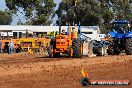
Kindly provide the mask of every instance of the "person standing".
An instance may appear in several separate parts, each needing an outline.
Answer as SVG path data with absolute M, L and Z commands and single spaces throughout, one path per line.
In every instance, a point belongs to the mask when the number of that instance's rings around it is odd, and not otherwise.
M 13 49 L 14 45 L 12 41 L 12 39 L 11 39 L 8 45 L 9 49 L 8 47 L 8 54 L 12 54 L 13 53 Z
M 33 38 L 37 38 L 37 37 L 36 33 L 33 33 Z

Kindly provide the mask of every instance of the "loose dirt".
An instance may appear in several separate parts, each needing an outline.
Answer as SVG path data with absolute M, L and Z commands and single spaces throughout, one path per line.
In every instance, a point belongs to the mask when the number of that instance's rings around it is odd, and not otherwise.
M 132 68 L 131 70 L 132 64 L 132 56 L 121 55 L 115 56 L 96 57 L 92 58 L 84 57 L 82 59 L 70 58 L 63 58 L 65 57 L 59 58 L 50 58 L 42 57 L 45 55 L 41 54 L 29 54 L 24 53 L 20 54 L 10 54 L 12 55 L 4 54 L 0 54 L 0 88 L 82 88 L 82 86 L 80 84 L 80 79 L 82 78 L 81 71 L 82 68 L 89 73 L 90 79 L 110 79 L 114 80 L 127 79 L 132 80 Z M 127 85 L 129 86 L 91 86 L 87 88 L 132 88 L 132 85 Z

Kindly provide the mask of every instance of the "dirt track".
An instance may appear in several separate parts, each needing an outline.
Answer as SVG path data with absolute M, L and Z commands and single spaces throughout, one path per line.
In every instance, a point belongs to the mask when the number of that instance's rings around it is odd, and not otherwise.
M 91 58 L 73 59 L 63 58 L 59 59 L 59 58 L 54 59 L 52 58 L 45 58 L 41 57 L 44 55 L 26 55 L 28 54 L 23 55 L 19 54 L 20 55 L 15 54 L 11 55 L 5 54 L 3 56 L 3 53 L 0 57 L 0 88 L 81 88 L 80 82 L 79 81 L 81 78 L 81 70 L 83 67 L 86 72 L 87 70 L 89 74 L 91 79 L 117 79 L 115 80 L 123 79 L 127 79 L 132 80 L 132 68 L 131 70 L 132 64 L 132 56 L 127 56 L 123 55 L 115 56 L 97 57 Z M 132 85 L 128 85 L 130 86 L 96 86 L 96 88 L 132 88 Z M 91 86 L 88 88 L 95 88 L 95 86 Z

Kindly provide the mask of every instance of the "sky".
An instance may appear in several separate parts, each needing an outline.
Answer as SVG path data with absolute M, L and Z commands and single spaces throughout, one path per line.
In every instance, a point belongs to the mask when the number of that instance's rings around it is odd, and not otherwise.
M 13 23 L 12 21 L 11 25 L 16 25 L 19 20 L 19 19 L 23 22 L 27 21 L 23 18 L 23 14 L 19 13 L 18 12 L 19 17 L 15 16 L 15 18 L 13 15 Z M 4 11 L 7 7 L 6 8 L 5 0 L 0 0 L 0 10 Z M 57 9 L 59 4 L 61 1 L 62 0 L 55 0 L 53 1 L 57 4 L 55 10 Z M 53 24 L 54 24 L 56 19 L 58 18 L 56 16 L 53 20 Z

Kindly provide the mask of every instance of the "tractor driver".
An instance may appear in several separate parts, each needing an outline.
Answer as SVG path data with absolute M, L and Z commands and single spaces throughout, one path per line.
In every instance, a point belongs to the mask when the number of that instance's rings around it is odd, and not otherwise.
M 122 28 L 124 27 L 119 27 L 118 30 L 118 32 L 123 33 L 125 33 L 124 29 Z
M 66 35 L 66 33 L 64 29 L 63 29 L 61 34 L 64 35 Z

